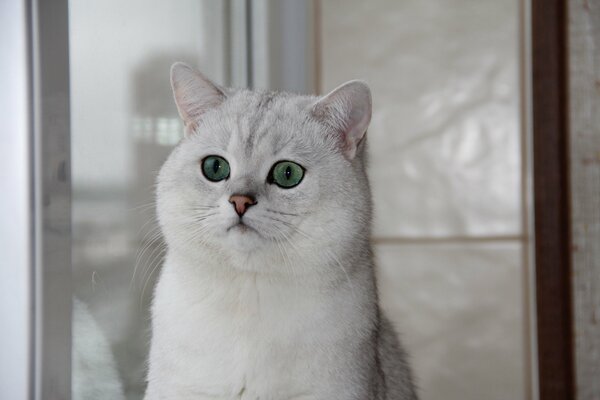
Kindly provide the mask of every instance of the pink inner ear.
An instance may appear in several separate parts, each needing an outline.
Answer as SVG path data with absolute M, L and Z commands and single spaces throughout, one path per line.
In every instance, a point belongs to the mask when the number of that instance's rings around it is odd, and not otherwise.
M 314 114 L 329 125 L 342 134 L 342 138 L 343 142 L 342 146 L 344 153 L 349 159 L 353 159 L 356 155 L 357 147 L 364 137 L 371 118 L 371 96 L 370 91 L 367 85 L 360 81 L 351 81 L 339 87 L 317 102 L 314 109 Z
M 171 69 L 171 84 L 175 100 L 180 116 L 184 122 L 186 135 L 193 133 L 197 127 L 197 123 L 205 112 L 220 105 L 226 98 L 225 94 L 214 84 L 207 78 L 197 71 L 182 63 L 175 63 Z
M 196 122 L 185 122 L 184 120 L 184 132 L 185 136 L 188 136 L 194 134 L 198 126 Z

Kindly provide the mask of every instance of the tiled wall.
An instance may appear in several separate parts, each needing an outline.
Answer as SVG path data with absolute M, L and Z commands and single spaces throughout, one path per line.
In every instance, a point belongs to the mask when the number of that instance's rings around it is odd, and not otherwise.
M 366 79 L 374 93 L 374 114 L 369 132 L 370 172 L 376 211 L 374 232 L 383 306 L 397 326 L 412 357 L 423 400 L 451 399 L 472 400 L 527 399 L 526 366 L 523 245 L 518 69 L 518 37 L 519 5 L 518 0 L 370 0 L 322 0 L 321 87 L 325 93 L 348 79 Z

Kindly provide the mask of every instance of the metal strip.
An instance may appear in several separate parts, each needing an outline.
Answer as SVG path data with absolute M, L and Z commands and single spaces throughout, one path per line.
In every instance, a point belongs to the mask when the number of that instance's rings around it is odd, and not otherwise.
M 68 25 L 68 0 L 47 1 L 35 0 L 32 7 L 32 54 L 33 76 L 34 198 L 34 237 L 35 289 L 34 352 L 35 356 L 34 399 L 71 399 L 71 393 L 71 228 L 71 203 L 69 80 Z
M 231 55 L 231 32 L 230 23 L 231 7 L 230 0 L 217 1 L 209 0 L 201 0 L 202 17 L 201 21 L 202 25 L 202 37 L 198 38 L 202 42 L 205 47 L 203 54 L 198 54 L 197 64 L 203 72 L 217 83 L 224 86 L 229 86 L 231 81 L 230 59 Z
M 229 36 L 230 40 L 230 80 L 229 85 L 242 88 L 250 87 L 252 83 L 249 65 L 251 57 L 248 40 L 249 19 L 248 15 L 249 11 L 249 2 L 246 0 L 231 0 L 228 8 L 229 14 L 229 22 L 230 32 Z
M 528 400 L 535 400 L 539 399 L 537 355 L 536 339 L 537 335 L 536 307 L 534 246 L 535 238 L 532 231 L 534 224 L 533 220 L 532 157 L 532 147 L 531 72 L 531 14 L 531 4 L 529 0 L 520 0 L 519 6 L 519 54 L 520 66 L 519 71 L 521 144 L 521 206 L 522 214 L 521 218 L 522 234 L 524 238 L 522 242 L 522 277 L 524 341 L 523 340 L 525 373 L 525 389 L 524 398 Z
M 251 4 L 251 55 L 249 71 L 252 75 L 253 86 L 259 89 L 279 90 L 315 94 L 318 89 L 318 61 L 317 12 L 317 0 L 253 0 Z

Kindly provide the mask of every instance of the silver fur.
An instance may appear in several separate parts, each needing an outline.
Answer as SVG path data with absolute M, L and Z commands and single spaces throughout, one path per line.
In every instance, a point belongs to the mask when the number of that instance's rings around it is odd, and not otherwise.
M 158 177 L 157 208 L 161 228 L 169 248 L 153 301 L 153 332 L 146 399 L 341 400 L 412 400 L 417 398 L 407 360 L 391 325 L 379 309 L 371 242 L 371 196 L 365 169 L 365 131 L 370 119 L 371 104 L 369 88 L 362 82 L 352 81 L 323 98 L 282 93 L 222 89 L 181 63 L 172 68 L 172 82 L 179 111 L 186 125 L 186 136 L 167 159 Z M 278 160 L 293 160 L 307 169 L 303 181 L 294 189 L 282 189 L 265 181 L 270 168 Z M 204 178 L 200 170 L 200 160 L 213 153 L 228 159 L 232 171 L 229 180 L 213 183 Z M 237 227 L 238 218 L 227 198 L 237 193 L 255 195 L 257 202 L 242 218 L 249 228 Z

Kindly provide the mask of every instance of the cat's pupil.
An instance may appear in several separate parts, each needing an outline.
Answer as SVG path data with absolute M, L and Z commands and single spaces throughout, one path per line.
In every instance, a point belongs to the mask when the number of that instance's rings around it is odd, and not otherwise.
M 219 160 L 214 160 L 212 168 L 214 173 L 218 173 L 216 172 L 218 171 L 220 167 L 220 163 Z
M 285 171 L 285 175 L 286 179 L 288 179 L 289 180 L 292 173 L 291 166 L 288 165 Z

